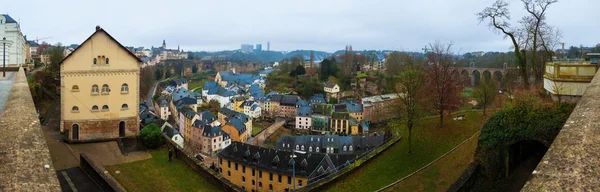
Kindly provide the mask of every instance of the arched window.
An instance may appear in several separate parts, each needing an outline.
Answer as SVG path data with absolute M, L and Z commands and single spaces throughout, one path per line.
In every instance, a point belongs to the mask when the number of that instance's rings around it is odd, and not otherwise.
M 92 94 L 98 94 L 99 90 L 98 89 L 98 85 L 94 84 L 92 87 Z
M 296 150 L 299 150 L 299 145 L 296 145 L 295 149 L 296 147 Z
M 122 93 L 128 93 L 129 88 L 128 90 L 128 84 L 124 83 L 123 85 L 122 83 L 121 92 Z
M 316 147 L 316 152 L 319 152 L 320 151 L 319 147 Z
M 79 112 L 79 108 L 77 106 L 73 106 L 72 108 L 72 112 Z
M 353 149 L 352 145 L 349 146 L 349 151 L 352 151 Z
M 122 104 L 121 110 L 127 110 L 128 109 L 128 105 L 126 104 Z
M 242 182 L 245 182 L 245 178 L 246 177 L 242 176 Z
M 273 185 L 271 184 L 269 184 L 269 190 L 273 190 Z
M 73 85 L 72 88 L 72 90 L 70 91 L 77 92 L 79 91 L 79 89 L 78 85 Z
M 94 112 L 99 110 L 99 107 L 96 105 L 95 104 L 92 108 L 92 112 L 93 110 Z
M 345 150 L 346 152 L 347 148 L 344 144 L 343 149 L 344 152 Z
M 96 65 L 98 60 L 95 58 L 93 60 L 93 64 Z
M 108 85 L 106 84 L 105 83 L 102 87 L 102 94 L 108 94 L 110 90 Z
M 108 111 L 109 109 L 108 105 L 103 105 L 102 110 L 103 111 Z
M 102 63 L 102 64 L 106 64 L 105 56 L 103 55 L 101 59 Z
M 106 58 L 105 60 L 105 64 L 109 64 L 109 58 Z
M 304 145 L 301 146 L 301 147 L 302 152 L 303 151 L 305 150 Z
M 313 149 L 311 145 L 309 148 L 309 152 L 312 152 L 312 148 Z
M 100 56 L 97 57 L 98 64 L 102 64 L 102 61 Z
M 259 182 L 259 188 L 262 188 L 262 182 Z

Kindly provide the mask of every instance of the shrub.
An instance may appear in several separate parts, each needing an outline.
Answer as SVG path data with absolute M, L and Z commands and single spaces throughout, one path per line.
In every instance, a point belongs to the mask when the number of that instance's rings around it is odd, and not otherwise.
M 163 138 L 162 133 L 158 125 L 154 123 L 152 123 L 147 125 L 141 130 L 140 137 L 143 143 L 149 148 L 155 149 L 159 147 L 162 143 L 163 142 Z

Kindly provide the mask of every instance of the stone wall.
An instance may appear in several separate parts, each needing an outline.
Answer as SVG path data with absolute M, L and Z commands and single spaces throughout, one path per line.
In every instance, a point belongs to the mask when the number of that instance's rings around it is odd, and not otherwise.
M 102 120 L 76 121 L 64 121 L 63 125 L 65 129 L 66 139 L 72 142 L 84 142 L 95 141 L 110 140 L 114 139 L 119 138 L 119 123 L 124 120 L 125 124 L 125 137 L 130 137 L 137 136 L 140 130 L 139 125 L 138 117 L 131 117 L 127 118 Z M 73 138 L 72 128 L 74 123 L 75 124 L 79 125 L 79 139 Z
M 14 82 L 0 121 L 0 163 L 0 191 L 60 191 L 60 187 L 49 151 L 38 118 L 31 94 L 27 82 L 24 71 L 21 67 L 14 78 Z
M 95 162 L 84 153 L 80 153 L 80 168 L 104 191 L 127 192 L 116 180 L 116 179 L 101 166 L 96 164 Z
M 522 191 L 600 191 L 600 149 L 600 117 L 600 80 L 600 72 L 596 74 L 563 127 L 556 137 L 548 150 L 532 174 L 532 178 L 524 186 Z

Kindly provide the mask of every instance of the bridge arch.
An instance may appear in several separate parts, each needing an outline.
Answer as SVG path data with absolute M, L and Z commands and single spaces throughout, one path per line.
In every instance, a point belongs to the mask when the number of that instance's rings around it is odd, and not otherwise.
M 473 81 L 473 86 L 478 86 L 480 84 L 481 76 L 481 72 L 477 70 L 473 70 L 472 75 L 473 79 L 472 83 Z
M 471 86 L 472 84 L 470 76 L 469 71 L 465 69 L 460 72 L 460 76 L 462 79 L 465 86 Z
M 482 78 L 483 78 L 482 80 L 486 81 L 491 80 L 492 76 L 491 72 L 488 70 L 484 70 L 482 74 Z
M 495 81 L 500 82 L 502 82 L 504 77 L 504 74 L 501 72 L 503 71 L 497 70 L 493 72 L 493 76 Z

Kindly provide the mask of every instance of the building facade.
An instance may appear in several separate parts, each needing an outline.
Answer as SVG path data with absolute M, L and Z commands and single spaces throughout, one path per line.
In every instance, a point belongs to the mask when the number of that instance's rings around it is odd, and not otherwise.
M 20 25 L 17 21 L 10 16 L 6 14 L 0 14 L 0 41 L 5 37 L 7 42 L 5 53 L 6 64 L 9 65 L 14 64 L 14 65 L 26 63 L 26 42 L 23 33 L 21 32 Z M 1 50 L 5 47 L 0 44 L 0 57 L 1 59 L 5 51 Z
M 74 141 L 89 141 L 113 139 L 139 135 L 139 78 L 141 61 L 130 52 L 98 25 L 95 32 L 67 57 L 61 63 L 61 118 L 60 129 L 66 136 L 67 140 Z

